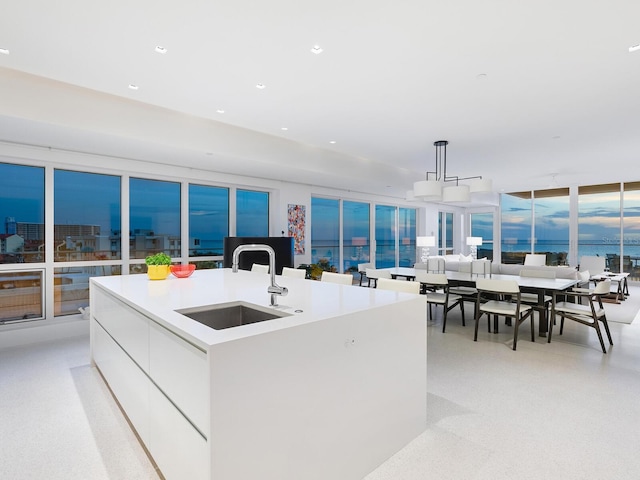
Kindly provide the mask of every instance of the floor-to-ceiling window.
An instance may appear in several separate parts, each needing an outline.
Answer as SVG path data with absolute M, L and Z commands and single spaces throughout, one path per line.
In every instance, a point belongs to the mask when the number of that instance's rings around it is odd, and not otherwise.
M 624 214 L 623 231 L 623 240 L 622 244 L 623 260 L 621 267 L 622 271 L 630 273 L 632 279 L 636 280 L 640 279 L 640 182 L 629 182 L 624 183 L 623 210 Z
M 121 177 L 117 176 L 65 170 L 54 170 L 54 258 L 56 265 L 54 272 L 54 315 L 66 315 L 78 313 L 79 309 L 89 305 L 89 279 L 94 276 L 117 275 L 121 273 L 121 263 L 94 265 L 79 264 L 76 262 L 103 261 L 116 261 L 121 259 L 122 234 L 121 229 Z
M 534 229 L 535 235 L 534 240 L 534 253 L 546 255 L 546 265 L 566 265 L 569 251 L 569 188 L 558 188 L 557 189 L 539 190 L 534 191 Z
M 439 226 L 438 249 L 438 255 L 443 255 L 453 253 L 454 239 L 453 241 L 454 229 L 453 221 L 454 215 L 450 212 L 439 212 L 438 221 Z
M 412 208 L 406 208 L 400 207 L 398 210 L 398 230 L 399 252 L 399 262 L 398 266 L 403 267 L 412 267 L 416 262 L 416 209 Z
M 531 234 L 532 224 L 531 211 L 532 207 L 531 202 L 532 197 L 531 192 L 518 192 L 520 193 L 504 194 L 501 195 L 501 257 L 503 263 L 509 263 L 522 264 L 526 253 L 531 253 Z
M 340 238 L 340 201 L 336 199 L 319 198 L 313 197 L 311 200 L 311 262 L 314 264 L 324 264 L 328 268 L 334 267 L 337 269 L 339 260 Z
M 493 258 L 493 213 L 470 213 L 470 232 L 472 237 L 478 237 L 482 238 L 482 244 L 477 247 L 477 258 L 486 258 L 492 260 Z
M 375 205 L 375 228 L 376 250 L 376 255 L 375 268 L 387 268 L 396 266 L 396 241 L 397 237 L 396 220 L 396 207 L 384 205 Z
M 368 263 L 370 258 L 370 207 L 369 203 L 350 201 L 344 200 L 343 205 L 343 272 L 357 272 L 359 263 Z
M 620 183 L 602 185 L 578 187 L 578 262 L 582 256 L 600 256 L 606 258 L 606 266 L 613 271 L 619 271 L 620 267 L 621 200 Z
M 265 236 L 269 236 L 269 192 L 246 190 L 238 189 L 236 193 L 236 236 L 242 237 Z
M 0 323 L 44 318 L 44 269 L 32 264 L 42 264 L 49 253 L 45 247 L 45 169 L 40 167 L 23 166 L 0 163 L 0 262 L 4 267 L 0 273 Z
M 190 184 L 189 189 L 189 257 L 212 256 L 219 256 L 223 254 L 223 238 L 229 235 L 229 188 Z
M 0 263 L 7 264 L 44 262 L 46 254 L 45 243 L 44 221 L 45 209 L 44 168 L 0 163 L 0 217 L 2 222 L 0 229 L 2 236 L 0 240 Z
M 181 256 L 180 229 L 180 183 L 139 178 L 131 178 L 129 183 L 130 191 L 130 227 L 129 238 L 131 259 L 142 259 L 151 254 L 163 252 L 173 258 Z M 132 273 L 139 273 L 141 265 L 132 265 Z

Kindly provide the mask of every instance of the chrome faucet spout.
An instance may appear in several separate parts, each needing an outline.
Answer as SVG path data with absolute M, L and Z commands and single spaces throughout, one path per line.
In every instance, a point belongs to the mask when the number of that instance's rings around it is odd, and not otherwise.
M 237 273 L 238 269 L 239 257 L 242 252 L 249 251 L 264 251 L 268 253 L 269 257 L 269 262 L 270 284 L 267 291 L 271 297 L 271 306 L 277 306 L 277 295 L 286 296 L 289 290 L 285 287 L 278 286 L 275 280 L 275 252 L 271 246 L 263 244 L 245 244 L 239 246 L 233 251 L 232 258 L 232 272 Z

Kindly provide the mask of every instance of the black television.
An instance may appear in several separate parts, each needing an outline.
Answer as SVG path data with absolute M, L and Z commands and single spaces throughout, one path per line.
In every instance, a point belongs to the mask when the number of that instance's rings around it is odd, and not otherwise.
M 249 244 L 265 244 L 273 248 L 275 255 L 276 274 L 281 275 L 283 266 L 294 268 L 294 248 L 293 237 L 225 237 L 223 244 L 223 268 L 232 268 L 232 258 L 234 250 L 240 245 Z M 269 265 L 269 257 L 266 252 L 258 251 L 245 251 L 239 255 L 239 268 L 245 270 L 251 270 L 253 263 Z

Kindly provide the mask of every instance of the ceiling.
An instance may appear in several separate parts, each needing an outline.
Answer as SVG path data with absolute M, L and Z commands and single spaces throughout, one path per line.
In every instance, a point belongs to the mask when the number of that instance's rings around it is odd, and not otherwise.
M 0 55 L 0 79 L 14 79 L 0 93 L 0 140 L 112 155 L 400 197 L 435 166 L 434 140 L 448 139 L 448 175 L 492 177 L 496 192 L 581 184 L 640 180 L 640 51 L 630 52 L 629 47 L 640 43 L 640 2 L 613 0 L 605 3 L 568 0 L 511 2 L 504 0 L 395 1 L 367 0 L 308 2 L 297 0 L 184 0 L 180 2 L 113 0 L 102 2 L 79 0 L 5 2 L 0 19 L 0 47 L 11 53 Z M 87 99 L 129 112 L 126 132 L 118 115 L 98 117 L 80 106 Z M 176 127 L 155 135 L 134 117 L 142 114 L 155 116 L 167 125 L 185 124 L 191 131 L 176 134 Z M 53 93 L 36 101 L 31 91 L 34 78 Z M 64 92 L 67 109 L 60 106 L 57 92 Z M 314 44 L 322 48 L 320 55 L 310 52 Z M 166 48 L 165 54 L 156 52 L 157 45 Z

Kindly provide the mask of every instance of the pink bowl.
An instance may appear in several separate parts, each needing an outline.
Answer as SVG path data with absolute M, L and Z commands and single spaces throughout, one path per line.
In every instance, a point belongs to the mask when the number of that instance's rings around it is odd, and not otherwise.
M 178 278 L 186 278 L 190 276 L 194 271 L 196 266 L 193 264 L 181 265 L 171 265 L 170 270 L 173 275 Z

